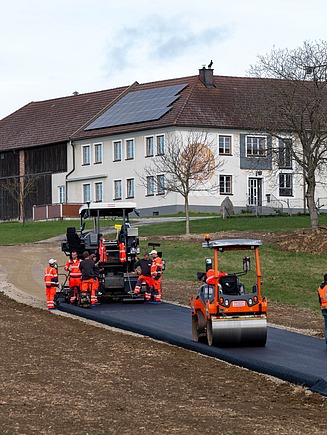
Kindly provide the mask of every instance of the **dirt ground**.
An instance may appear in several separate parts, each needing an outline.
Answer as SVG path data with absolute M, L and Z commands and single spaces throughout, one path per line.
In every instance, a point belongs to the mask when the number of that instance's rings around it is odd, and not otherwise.
M 155 341 L 145 337 L 126 333 L 75 318 L 60 312 L 48 312 L 45 308 L 43 270 L 49 258 L 54 256 L 62 266 L 67 258 L 60 252 L 58 239 L 21 247 L 3 246 L 0 253 L 0 334 L 0 380 L 3 387 L 0 397 L 0 434 L 150 434 L 213 434 L 219 432 L 225 434 L 319 434 L 327 432 L 326 411 L 327 399 L 298 386 L 227 364 L 221 361 Z M 282 327 L 294 328 L 300 332 L 322 337 L 323 324 L 321 315 L 307 310 L 269 303 L 269 322 Z M 318 248 L 325 252 L 327 230 L 323 228 L 316 231 L 304 230 L 291 234 L 269 234 L 259 233 L 246 235 L 278 243 L 281 249 L 314 251 Z M 164 299 L 187 305 L 193 287 L 196 291 L 197 283 L 189 282 L 176 293 L 176 282 L 164 279 Z M 224 233 L 219 237 L 240 237 L 236 232 Z M 308 316 L 310 315 L 310 330 L 306 329 Z

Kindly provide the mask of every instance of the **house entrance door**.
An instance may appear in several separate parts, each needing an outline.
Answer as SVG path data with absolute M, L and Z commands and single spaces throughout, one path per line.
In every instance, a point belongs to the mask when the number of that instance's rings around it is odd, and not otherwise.
M 262 203 L 262 179 L 260 178 L 249 178 L 248 181 L 248 205 L 252 207 L 256 207 L 256 211 L 257 213 L 261 211 Z M 260 206 L 260 211 L 259 209 Z

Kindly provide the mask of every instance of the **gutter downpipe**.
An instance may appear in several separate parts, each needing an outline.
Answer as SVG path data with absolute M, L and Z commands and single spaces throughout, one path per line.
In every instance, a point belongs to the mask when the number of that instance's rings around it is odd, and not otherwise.
M 69 144 L 72 148 L 72 152 L 73 166 L 71 171 L 67 173 L 65 177 L 66 181 L 65 180 L 66 196 L 66 205 L 68 201 L 68 179 L 71 174 L 75 171 L 75 147 L 73 142 L 70 138 L 69 140 Z

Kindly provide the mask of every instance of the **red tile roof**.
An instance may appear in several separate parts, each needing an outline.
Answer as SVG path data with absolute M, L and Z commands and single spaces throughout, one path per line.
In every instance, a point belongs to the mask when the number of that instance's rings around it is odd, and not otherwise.
M 255 127 L 248 110 L 259 91 L 262 79 L 218 76 L 214 76 L 214 88 L 206 88 L 198 76 L 185 77 L 142 84 L 135 83 L 129 86 L 43 101 L 30 103 L 0 121 L 0 150 L 20 149 L 68 141 L 70 139 L 85 139 L 157 128 L 163 129 L 172 126 L 208 128 L 212 127 L 241 129 Z M 86 131 L 83 129 L 127 92 L 137 90 L 145 90 L 165 86 L 177 85 L 188 84 L 182 91 L 179 98 L 174 102 L 171 110 L 157 120 Z

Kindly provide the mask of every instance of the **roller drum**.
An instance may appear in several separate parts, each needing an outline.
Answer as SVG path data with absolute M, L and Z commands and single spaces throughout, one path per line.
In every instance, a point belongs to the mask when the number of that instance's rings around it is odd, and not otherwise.
M 267 318 L 242 318 L 222 319 L 212 318 L 209 329 L 212 336 L 212 345 L 219 347 L 242 346 L 265 346 L 267 337 Z

